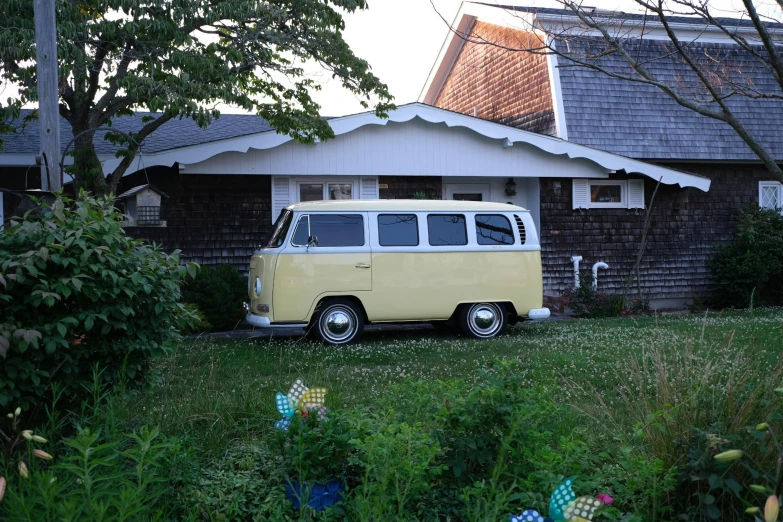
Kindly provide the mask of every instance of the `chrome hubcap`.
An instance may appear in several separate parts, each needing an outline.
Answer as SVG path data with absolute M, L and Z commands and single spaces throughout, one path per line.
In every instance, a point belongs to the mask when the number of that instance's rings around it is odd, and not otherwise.
M 327 308 L 321 316 L 320 323 L 320 328 L 321 332 L 325 338 L 332 342 L 341 342 L 352 338 L 355 332 L 357 323 L 354 313 L 346 307 L 339 305 Z
M 474 304 L 470 309 L 468 315 L 470 328 L 477 336 L 484 337 L 492 337 L 498 332 L 502 324 L 501 311 L 496 305 L 490 303 Z

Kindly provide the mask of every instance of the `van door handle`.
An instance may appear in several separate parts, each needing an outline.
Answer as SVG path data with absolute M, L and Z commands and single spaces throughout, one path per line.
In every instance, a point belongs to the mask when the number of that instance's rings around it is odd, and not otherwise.
M 357 268 L 366 269 L 367 269 L 371 267 L 371 265 L 367 264 L 358 264 L 354 266 Z

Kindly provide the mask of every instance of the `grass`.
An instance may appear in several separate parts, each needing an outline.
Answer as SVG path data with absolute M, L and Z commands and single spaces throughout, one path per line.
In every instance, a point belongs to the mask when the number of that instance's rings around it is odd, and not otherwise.
M 266 436 L 278 416 L 274 406 L 274 392 L 285 391 L 299 377 L 308 385 L 329 387 L 328 406 L 363 405 L 386 393 L 390 385 L 412 378 L 430 380 L 460 379 L 474 381 L 480 368 L 487 368 L 495 358 L 520 360 L 527 383 L 546 389 L 556 401 L 572 404 L 586 415 L 585 422 L 601 424 L 613 430 L 629 430 L 641 414 L 647 400 L 654 406 L 664 400 L 685 401 L 689 398 L 665 391 L 677 389 L 681 381 L 711 388 L 712 394 L 725 394 L 730 387 L 747 387 L 781 378 L 779 363 L 783 349 L 783 308 L 741 312 L 529 323 L 512 328 L 506 336 L 490 341 L 474 341 L 429 330 L 367 333 L 359 344 L 342 347 L 328 347 L 297 339 L 254 339 L 238 340 L 193 339 L 183 341 L 171 355 L 156 366 L 159 383 L 149 391 L 130 394 L 124 409 L 134 421 L 152 423 L 169 433 L 188 433 L 203 443 L 204 451 L 220 453 L 233 441 Z M 741 375 L 735 371 L 741 361 Z

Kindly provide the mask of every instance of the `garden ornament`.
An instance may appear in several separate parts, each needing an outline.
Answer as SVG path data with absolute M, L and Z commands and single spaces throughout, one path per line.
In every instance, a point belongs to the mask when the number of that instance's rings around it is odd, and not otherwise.
M 524 510 L 520 516 L 510 515 L 510 522 L 558 522 L 562 521 L 573 522 L 584 522 L 591 521 L 597 509 L 604 505 L 609 505 L 614 501 L 611 496 L 601 493 L 596 498 L 585 496 L 577 498 L 571 487 L 575 480 L 571 476 L 556 487 L 550 499 L 549 510 L 549 517 L 545 518 L 535 510 Z
M 307 388 L 299 378 L 291 387 L 287 395 L 277 392 L 275 398 L 277 409 L 284 417 L 274 424 L 275 428 L 281 429 L 286 431 L 296 413 L 306 416 L 315 411 L 319 419 L 322 419 L 326 412 L 326 408 L 324 406 L 325 396 L 327 392 L 327 388 Z

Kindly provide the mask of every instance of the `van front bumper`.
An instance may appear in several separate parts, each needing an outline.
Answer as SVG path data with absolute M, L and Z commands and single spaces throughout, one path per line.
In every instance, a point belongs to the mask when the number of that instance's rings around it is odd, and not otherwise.
M 546 319 L 550 317 L 550 312 L 549 308 L 539 308 L 531 309 L 528 314 L 528 318 L 532 320 L 537 320 Z
M 248 313 L 245 318 L 246 322 L 256 327 L 265 328 L 306 328 L 307 323 L 282 323 L 275 324 L 270 321 L 269 317 L 256 315 L 251 313 Z

